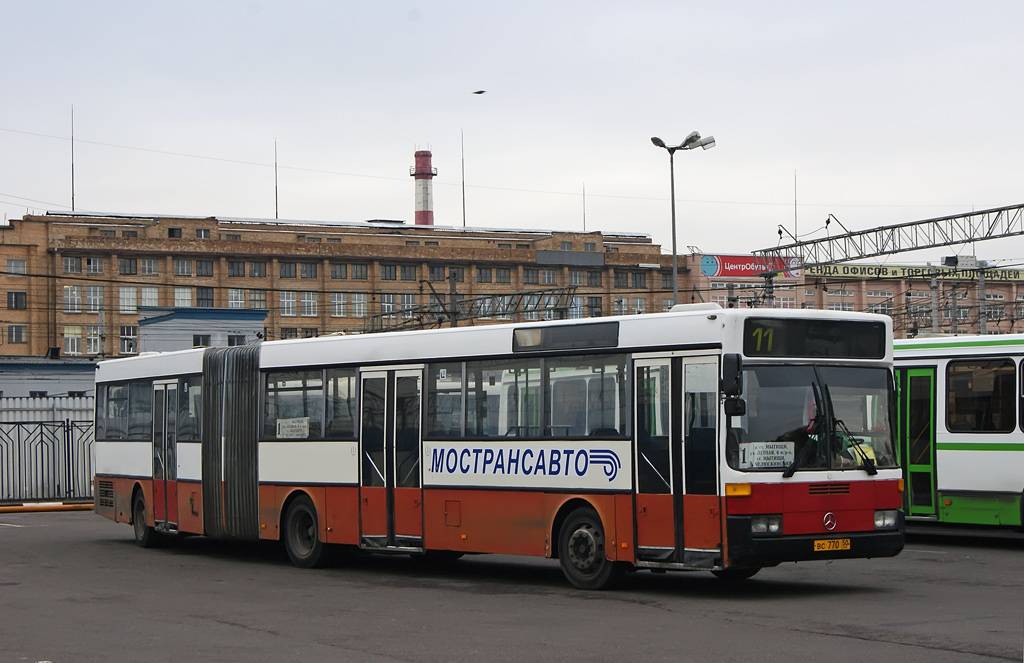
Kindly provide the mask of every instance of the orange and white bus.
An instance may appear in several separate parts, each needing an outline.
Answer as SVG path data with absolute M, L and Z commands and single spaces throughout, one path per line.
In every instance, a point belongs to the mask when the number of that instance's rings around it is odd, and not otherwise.
M 245 540 L 282 540 L 293 563 L 306 568 L 323 564 L 327 545 L 442 558 L 473 552 L 556 557 L 572 585 L 590 589 L 605 587 L 628 570 L 708 570 L 722 577 L 745 578 L 780 562 L 894 556 L 903 548 L 902 477 L 894 452 L 891 321 L 885 316 L 824 311 L 737 309 L 698 304 L 659 314 L 276 341 L 250 346 L 150 354 L 101 362 L 97 369 L 95 509 L 100 515 L 133 525 L 138 544 L 149 547 L 162 533 L 176 532 Z

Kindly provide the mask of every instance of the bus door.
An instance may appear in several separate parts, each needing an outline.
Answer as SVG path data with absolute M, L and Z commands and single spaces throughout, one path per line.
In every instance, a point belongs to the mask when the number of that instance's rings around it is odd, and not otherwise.
M 899 451 L 905 475 L 906 487 L 904 500 L 907 516 L 937 517 L 935 462 L 935 368 L 920 368 L 915 369 L 899 369 L 896 374 L 900 385 L 899 404 Z
M 360 520 L 361 546 L 368 548 L 423 549 L 421 469 L 421 443 L 420 426 L 422 371 L 404 369 L 361 372 L 360 493 Z
M 721 523 L 718 490 L 718 357 L 711 356 L 646 359 L 635 360 L 637 402 L 636 407 L 636 517 L 637 555 L 640 560 L 683 563 L 690 565 L 712 567 L 721 556 Z
M 152 404 L 153 420 L 153 502 L 152 509 L 157 529 L 176 529 L 178 520 L 177 507 L 177 442 L 176 425 L 177 403 L 177 382 L 154 383 Z

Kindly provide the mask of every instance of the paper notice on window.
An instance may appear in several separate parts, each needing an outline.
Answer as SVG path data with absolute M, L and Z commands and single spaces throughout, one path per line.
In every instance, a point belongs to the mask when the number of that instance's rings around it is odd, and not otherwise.
M 740 443 L 739 448 L 739 468 L 744 469 L 776 468 L 787 467 L 793 463 L 795 458 L 795 443 L 790 441 L 775 441 L 771 442 L 756 442 Z
M 277 419 L 276 437 L 279 439 L 304 439 L 309 437 L 309 417 L 301 417 L 299 418 Z

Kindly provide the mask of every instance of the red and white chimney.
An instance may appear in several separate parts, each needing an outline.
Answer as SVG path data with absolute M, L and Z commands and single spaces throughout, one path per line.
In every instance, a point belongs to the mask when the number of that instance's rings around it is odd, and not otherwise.
M 410 175 L 415 178 L 415 225 L 434 225 L 433 216 L 432 178 L 438 173 L 431 165 L 431 159 L 432 153 L 428 150 L 415 151 L 415 166 L 410 169 Z

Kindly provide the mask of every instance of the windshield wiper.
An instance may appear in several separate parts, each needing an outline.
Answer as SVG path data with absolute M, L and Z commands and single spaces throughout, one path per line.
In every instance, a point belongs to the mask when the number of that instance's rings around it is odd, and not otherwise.
M 846 450 L 852 450 L 851 455 L 856 457 L 862 462 L 860 466 L 871 476 L 877 475 L 877 471 L 874 460 L 870 458 L 866 452 L 860 445 L 863 440 L 856 438 L 841 419 L 834 419 L 835 427 L 843 432 L 847 437 L 850 442 Z

